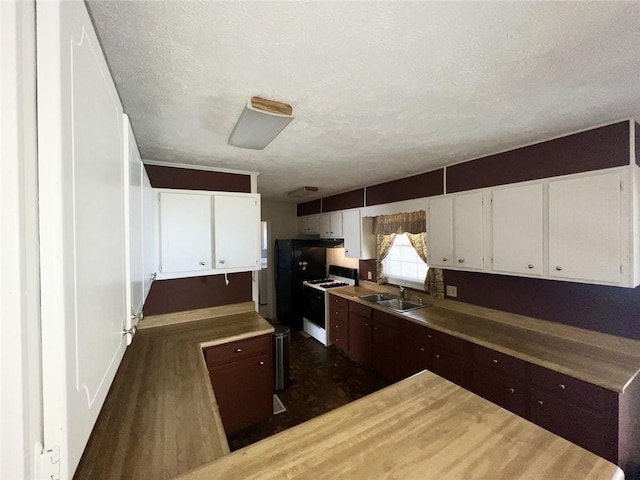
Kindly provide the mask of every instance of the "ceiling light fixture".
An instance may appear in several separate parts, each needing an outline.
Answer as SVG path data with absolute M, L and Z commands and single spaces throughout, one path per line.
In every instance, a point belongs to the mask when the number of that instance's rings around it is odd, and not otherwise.
M 228 140 L 228 144 L 241 148 L 261 150 L 265 148 L 294 118 L 291 105 L 258 97 L 252 97 L 244 108 Z
M 308 186 L 304 186 L 290 192 L 288 192 L 288 196 L 296 198 L 302 197 L 313 194 L 318 192 L 318 187 Z

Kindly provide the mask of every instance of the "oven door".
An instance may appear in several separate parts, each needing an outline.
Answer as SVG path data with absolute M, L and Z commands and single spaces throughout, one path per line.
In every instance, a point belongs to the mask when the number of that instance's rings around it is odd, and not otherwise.
M 303 317 L 323 329 L 325 329 L 325 292 L 305 285 L 303 287 Z

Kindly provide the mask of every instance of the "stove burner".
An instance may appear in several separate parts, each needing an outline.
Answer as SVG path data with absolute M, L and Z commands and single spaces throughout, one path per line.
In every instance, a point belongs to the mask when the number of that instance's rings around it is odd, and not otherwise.
M 335 282 L 331 283 L 324 284 L 318 285 L 323 288 L 333 288 L 337 287 L 348 286 L 348 284 L 343 282 Z
M 308 280 L 307 283 L 310 284 L 318 284 L 330 282 L 333 280 L 329 278 L 324 278 L 322 279 Z

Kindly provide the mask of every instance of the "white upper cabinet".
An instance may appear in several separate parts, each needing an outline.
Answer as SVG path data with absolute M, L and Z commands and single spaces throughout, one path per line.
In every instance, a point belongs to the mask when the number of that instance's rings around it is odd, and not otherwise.
M 153 189 L 146 171 L 143 165 L 142 171 L 143 189 L 143 234 L 144 256 L 143 264 L 144 286 L 144 295 L 143 304 L 146 299 L 150 291 L 153 282 L 157 274 L 157 264 L 155 248 L 156 246 L 156 225 L 155 220 L 156 216 L 155 209 L 156 204 Z
M 541 183 L 527 185 L 493 189 L 491 202 L 492 212 L 492 267 L 494 271 L 504 273 L 512 273 L 528 275 L 543 275 L 543 187 Z
M 343 238 L 343 212 L 336 212 L 334 213 L 329 213 L 320 215 L 319 220 L 319 232 L 321 238 Z
M 621 282 L 622 260 L 621 211 L 621 174 L 617 172 L 549 182 L 549 275 L 553 277 L 578 280 L 611 283 Z
M 454 261 L 453 250 L 453 197 L 451 196 L 429 198 L 428 216 L 427 247 L 429 258 L 429 265 L 434 266 L 451 267 Z
M 211 195 L 198 193 L 181 193 L 161 192 L 159 196 L 160 226 L 160 269 L 162 273 L 190 272 L 208 270 L 212 269 L 212 234 Z
M 297 230 L 298 234 L 307 235 L 320 233 L 319 220 L 320 215 L 314 214 L 316 215 L 308 215 L 297 217 Z
M 453 229 L 455 264 L 459 268 L 479 269 L 483 269 L 483 196 L 482 192 L 460 194 L 453 196 Z
M 214 237 L 215 269 L 235 269 L 258 270 L 260 266 L 260 208 L 258 195 L 231 195 L 217 194 L 213 196 L 214 214 Z
M 482 269 L 483 263 L 483 196 L 481 192 L 476 192 L 429 198 L 428 216 L 427 247 L 429 258 L 428 265 L 433 266 L 461 269 Z

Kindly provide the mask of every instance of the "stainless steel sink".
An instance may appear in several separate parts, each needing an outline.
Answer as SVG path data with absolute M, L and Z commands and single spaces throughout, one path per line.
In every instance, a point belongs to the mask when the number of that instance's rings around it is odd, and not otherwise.
M 423 304 L 397 298 L 379 301 L 376 304 L 383 307 L 398 311 L 403 312 L 424 307 Z
M 392 294 L 382 293 L 376 294 L 371 294 L 360 296 L 359 299 L 365 301 L 374 303 L 378 303 L 382 301 L 392 300 L 396 299 L 400 299 L 400 297 Z

